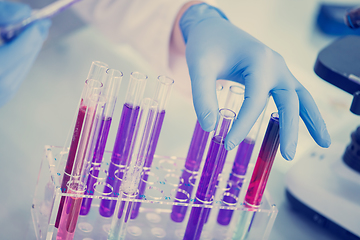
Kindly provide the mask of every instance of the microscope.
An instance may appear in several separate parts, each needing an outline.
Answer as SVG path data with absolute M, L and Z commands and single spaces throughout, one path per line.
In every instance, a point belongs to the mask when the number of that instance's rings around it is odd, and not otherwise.
M 323 149 L 317 148 L 311 151 L 296 163 L 286 174 L 286 195 L 289 202 L 293 209 L 303 215 L 316 224 L 345 240 L 360 240 L 360 125 L 352 131 L 349 143 L 337 143 L 333 140 L 332 146 L 328 149 Z M 360 115 L 360 36 L 353 35 L 349 35 L 336 40 L 319 52 L 314 68 L 315 73 L 324 80 L 348 93 L 353 95 L 353 100 L 349 110 L 354 114 Z M 346 13 L 345 22 L 351 29 L 360 28 L 360 8 L 355 8 Z

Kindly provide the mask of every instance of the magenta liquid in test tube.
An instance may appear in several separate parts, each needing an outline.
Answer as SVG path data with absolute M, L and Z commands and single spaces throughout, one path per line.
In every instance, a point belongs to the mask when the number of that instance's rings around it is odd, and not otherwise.
M 211 205 L 214 199 L 215 186 L 226 159 L 227 151 L 224 146 L 224 140 L 229 130 L 236 115 L 234 112 L 228 109 L 222 109 L 219 111 L 220 117 L 215 132 L 210 144 L 205 163 L 201 176 L 197 191 L 196 193 L 195 204 L 204 205 L 200 207 L 192 207 L 189 219 L 187 225 L 183 240 L 200 239 L 201 233 Z
M 122 112 L 113 149 L 111 157 L 111 160 L 108 171 L 108 175 L 106 181 L 106 185 L 103 191 L 103 195 L 108 196 L 117 197 L 119 194 L 119 190 L 121 183 L 127 160 L 129 155 L 129 151 L 134 132 L 136 122 L 138 117 L 141 99 L 142 100 L 146 84 L 148 77 L 142 73 L 136 72 L 131 73 L 128 88 L 126 94 Z M 115 210 L 116 200 L 112 200 L 102 199 L 100 203 L 99 214 L 104 217 L 111 217 Z
M 201 127 L 199 122 L 196 121 L 195 127 L 190 144 L 186 159 L 185 164 L 178 188 L 175 197 L 175 202 L 189 203 L 195 182 L 194 181 L 198 171 L 200 167 L 203 156 L 208 140 L 209 132 L 204 131 Z M 181 222 L 184 220 L 186 213 L 188 207 L 181 205 L 174 205 L 172 209 L 171 215 L 171 219 L 176 222 Z M 217 82 L 216 85 L 216 91 L 218 100 L 221 92 L 222 94 L 223 86 Z
M 144 166 L 144 173 L 140 182 L 139 189 L 139 193 L 135 198 L 140 199 L 145 192 L 146 188 L 146 184 L 149 175 L 147 174 L 151 168 L 152 163 L 160 134 L 165 115 L 165 111 L 168 99 L 170 95 L 174 80 L 166 76 L 159 76 L 157 79 L 157 87 L 154 95 L 154 99 L 158 104 L 158 109 L 156 113 L 156 117 L 154 125 L 154 130 L 151 136 L 148 150 L 146 154 L 146 158 Z M 131 215 L 131 219 L 135 219 L 139 213 L 139 209 L 141 205 L 141 202 L 135 202 L 132 211 Z
M 261 204 L 262 197 L 265 190 L 268 179 L 278 148 L 280 142 L 279 131 L 279 116 L 277 112 L 271 114 L 271 116 L 263 141 L 260 150 L 250 182 L 248 189 L 245 196 L 244 205 L 251 210 L 256 210 Z M 234 239 L 245 239 L 248 233 L 251 229 L 251 224 L 255 215 L 255 211 L 242 211 L 234 236 Z
M 86 182 L 90 167 L 92 158 L 90 158 L 93 154 L 92 142 L 96 140 L 99 133 L 97 128 L 94 125 L 96 115 L 103 113 L 106 102 L 105 98 L 100 95 L 95 94 L 90 96 L 87 106 L 87 111 L 82 130 L 74 162 L 69 181 L 67 183 L 67 189 L 64 202 L 63 203 L 56 239 L 59 240 L 72 240 L 74 236 L 77 222 L 80 211 L 83 195 L 86 188 Z
M 106 97 L 107 102 L 102 113 L 96 115 L 95 124 L 96 129 L 99 133 L 93 141 L 92 151 L 94 155 L 90 156 L 91 160 L 91 165 L 89 175 L 86 186 L 86 190 L 85 195 L 93 195 L 95 190 L 94 186 L 97 182 L 100 166 L 102 161 L 109 132 L 112 120 L 114 110 L 123 75 L 120 71 L 112 69 L 108 69 L 105 74 L 103 80 L 104 88 L 101 95 Z M 93 198 L 83 198 L 80 214 L 84 215 L 88 214 L 90 210 L 91 204 Z
M 125 169 L 122 183 L 120 189 L 120 195 L 117 202 L 116 209 L 118 213 L 113 216 L 111 226 L 108 237 L 108 240 L 112 240 L 125 239 L 127 223 L 129 222 L 132 209 L 134 205 L 134 201 L 139 192 L 139 185 L 143 171 L 148 152 L 151 147 L 151 143 L 153 132 L 157 129 L 155 128 L 156 122 L 156 113 L 158 110 L 158 103 L 152 99 L 146 98 L 141 103 L 139 116 L 135 127 L 135 131 L 132 143 L 130 147 L 130 153 L 125 165 Z
M 100 95 L 103 89 L 103 83 L 100 81 L 108 68 L 106 64 L 99 62 L 93 62 L 90 69 L 87 79 L 81 95 L 77 117 L 75 123 L 74 129 L 71 137 L 71 141 L 69 150 L 66 161 L 61 160 L 60 165 L 65 164 L 63 178 L 62 176 L 61 191 L 65 194 L 67 191 L 67 184 L 70 179 L 71 172 L 72 172 L 74 163 L 78 150 L 79 145 L 83 139 L 79 140 L 81 136 L 84 136 L 84 140 L 86 138 L 84 134 L 84 123 L 90 120 L 84 121 L 90 118 L 93 120 L 94 106 L 89 107 L 89 104 L 93 104 L 95 102 L 91 101 L 91 96 L 96 94 Z M 57 216 L 56 218 L 55 227 L 58 228 L 65 200 L 65 196 L 62 196 L 60 202 Z

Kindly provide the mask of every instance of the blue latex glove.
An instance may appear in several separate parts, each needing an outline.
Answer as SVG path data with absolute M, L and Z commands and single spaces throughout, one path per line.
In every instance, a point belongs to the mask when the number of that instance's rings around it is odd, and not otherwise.
M 328 147 L 331 141 L 323 119 L 311 95 L 295 78 L 288 69 L 282 57 L 278 54 L 253 37 L 229 22 L 224 14 L 216 8 L 203 3 L 192 6 L 185 12 L 180 20 L 180 26 L 186 45 L 186 58 L 191 79 L 194 107 L 200 124 L 205 131 L 210 131 L 214 129 L 218 118 L 218 106 L 214 82 L 218 79 L 225 79 L 235 81 L 245 85 L 245 100 L 234 123 L 225 140 L 225 148 L 230 151 L 244 139 L 264 108 L 270 92 L 279 111 L 280 120 L 280 150 L 283 157 L 288 160 L 293 159 L 296 149 L 298 136 L 299 114 L 314 140 L 322 147 Z
M 51 23 L 50 20 L 42 20 L 29 27 L 16 38 L 10 42 L 0 46 L 0 107 L 6 103 L 17 91 L 37 56 L 47 35 Z M 0 1 L 0 25 L 5 25 L 21 20 L 30 16 L 31 10 L 29 6 L 20 3 Z

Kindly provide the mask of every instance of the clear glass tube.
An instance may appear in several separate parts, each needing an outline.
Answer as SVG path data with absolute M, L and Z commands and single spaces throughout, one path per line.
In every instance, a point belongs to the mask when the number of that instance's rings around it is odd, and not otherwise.
M 243 211 L 240 216 L 238 226 L 235 231 L 233 239 L 237 239 L 242 240 L 247 238 L 247 235 L 250 230 L 252 222 L 255 216 L 255 210 L 260 206 L 263 194 L 265 190 L 267 182 L 279 145 L 280 141 L 279 132 L 280 131 L 279 124 L 279 116 L 277 112 L 271 114 L 269 122 L 261 147 L 250 182 L 248 189 L 245 196 L 244 205 L 245 207 L 249 208 L 249 211 Z
M 244 99 L 244 97 L 245 89 L 243 85 L 231 85 L 229 88 L 226 98 L 225 105 L 224 103 L 224 108 L 229 109 L 236 113 L 236 115 L 239 111 L 243 103 Z M 221 170 L 218 179 L 217 184 L 216 182 L 216 187 L 214 191 L 214 195 L 216 194 L 216 190 L 218 186 L 219 182 L 220 177 L 221 179 L 222 168 Z M 205 223 L 207 223 L 210 213 L 211 209 L 210 208 L 207 212 L 207 215 L 205 219 Z
M 98 135 L 94 137 L 91 148 L 92 148 L 93 155 L 89 156 L 91 164 L 89 171 L 89 175 L 86 186 L 86 195 L 94 195 L 94 185 L 97 181 L 99 174 L 99 168 L 101 164 L 103 157 L 110 128 L 112 122 L 113 114 L 117 99 L 117 97 L 120 87 L 123 74 L 120 71 L 112 69 L 108 69 L 103 77 L 104 89 L 102 92 L 102 96 L 106 97 L 106 103 L 104 107 L 103 111 L 97 113 L 94 124 L 95 128 L 95 132 L 98 132 Z M 91 205 L 92 198 L 83 198 L 80 214 L 85 215 L 89 213 Z
M 266 185 L 277 151 L 280 142 L 279 133 L 279 117 L 277 112 L 272 114 L 267 128 L 259 154 L 250 182 L 249 187 L 246 194 L 244 202 L 247 206 L 253 207 L 257 207 L 260 205 L 261 201 Z
M 243 184 L 245 181 L 245 177 L 252 154 L 264 115 L 265 108 L 262 113 L 251 129 L 247 136 L 239 145 L 235 156 L 233 165 L 232 170 L 229 177 L 228 182 L 226 189 L 229 189 L 223 193 L 223 205 L 226 206 L 233 205 L 237 203 Z M 217 222 L 222 225 L 228 225 L 232 219 L 233 210 L 224 209 L 220 209 L 217 218 Z M 235 106 L 239 109 L 242 106 Z
M 134 132 L 136 122 L 138 118 L 140 106 L 140 103 L 143 97 L 144 91 L 148 77 L 142 73 L 136 72 L 131 73 L 123 107 L 115 141 L 112 153 L 111 160 L 108 171 L 108 176 L 106 180 L 106 184 L 112 187 L 112 196 L 116 197 L 118 196 L 125 165 L 129 155 L 129 151 Z M 111 217 L 115 211 L 116 201 L 112 200 L 102 199 L 100 205 L 99 211 L 101 216 L 106 217 Z M 108 195 L 111 191 L 111 188 L 105 186 L 104 190 L 104 194 Z
M 158 109 L 156 115 L 154 130 L 151 136 L 150 146 L 146 154 L 145 167 L 148 171 L 151 167 L 156 148 L 161 130 L 165 115 L 165 111 L 168 100 L 170 95 L 174 80 L 168 77 L 164 76 L 159 76 L 157 79 L 157 87 L 155 92 L 154 99 L 158 104 Z M 144 173 L 143 176 L 143 181 L 140 182 L 139 190 L 139 194 L 137 196 L 138 200 L 144 193 L 146 188 L 146 182 L 148 178 L 148 174 Z M 139 209 L 141 205 L 141 202 L 135 202 L 131 215 L 131 219 L 135 219 L 139 213 Z
M 203 157 L 204 152 L 208 141 L 209 132 L 204 131 L 201 127 L 199 122 L 197 120 L 189 148 L 185 163 L 184 170 L 181 177 L 179 187 L 177 193 L 175 197 L 175 202 L 180 202 L 176 199 L 182 199 L 183 193 L 186 192 L 191 196 L 193 189 L 194 184 L 189 182 L 192 177 L 198 173 Z M 174 205 L 172 209 L 171 219 L 176 222 L 181 222 L 184 220 L 186 213 L 188 207 L 183 205 Z M 220 94 L 222 94 L 223 88 L 220 82 L 216 82 L 216 94 L 218 99 L 220 98 Z M 186 199 L 187 204 L 191 199 Z
M 93 154 L 93 150 L 90 146 L 92 145 L 94 140 L 99 133 L 94 125 L 95 117 L 98 114 L 103 112 L 106 103 L 105 98 L 100 95 L 95 94 L 95 95 L 90 96 L 88 103 L 86 105 L 87 108 L 86 115 L 79 138 L 79 143 L 77 146 L 77 150 L 74 159 L 72 169 L 70 176 L 63 174 L 69 178 L 69 180 L 66 184 L 66 193 L 71 194 L 75 194 L 75 196 L 62 196 L 63 202 L 63 206 L 60 206 L 58 214 L 61 214 L 59 224 L 57 236 L 58 240 L 68 239 L 69 240 L 73 239 L 82 201 L 82 196 L 76 196 L 78 194 L 84 194 L 86 187 L 86 182 L 88 174 L 88 170 L 91 163 L 89 160 Z
M 133 201 L 139 193 L 139 185 L 144 166 L 149 149 L 151 146 L 151 138 L 153 133 L 156 129 L 156 113 L 158 110 L 158 103 L 151 99 L 147 98 L 142 101 L 139 118 L 136 124 L 134 137 L 130 149 L 131 153 L 125 164 L 125 169 L 119 199 L 116 206 L 117 216 L 113 216 L 111 227 L 108 238 L 112 240 L 119 239 L 125 239 L 126 231 L 126 227 L 130 217 L 130 214 L 134 205 Z
M 224 140 L 235 118 L 236 114 L 232 111 L 228 109 L 221 109 L 219 112 L 220 118 L 210 144 L 208 152 L 196 194 L 196 203 L 204 205 L 204 207 L 192 207 L 184 237 L 185 240 L 194 239 L 200 239 L 201 233 L 210 208 L 209 207 L 212 203 L 214 197 L 215 187 L 218 180 L 218 177 L 223 168 L 226 159 L 227 151 L 224 146 Z
M 61 182 L 61 189 L 63 193 L 67 192 L 67 184 L 70 179 L 78 149 L 82 141 L 86 139 L 84 132 L 85 127 L 85 123 L 93 120 L 94 104 L 95 104 L 91 99 L 92 96 L 100 94 L 103 88 L 103 85 L 100 81 L 92 79 L 86 80 L 81 96 L 80 102 L 76 119 L 74 129 L 72 134 L 70 146 L 66 160 L 65 158 L 60 160 L 60 166 L 64 165 L 64 173 Z M 65 199 L 65 197 L 62 197 L 60 203 L 58 213 L 55 224 L 55 227 L 58 228 L 63 207 Z M 62 156 L 66 156 L 65 154 Z M 89 137 L 89 135 L 86 136 Z M 67 151 L 62 152 L 68 152 Z

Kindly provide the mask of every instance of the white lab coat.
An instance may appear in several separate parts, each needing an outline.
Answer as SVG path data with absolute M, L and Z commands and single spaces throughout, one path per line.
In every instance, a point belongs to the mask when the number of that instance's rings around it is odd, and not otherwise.
M 160 74 L 164 74 L 171 75 L 175 78 L 181 78 L 181 84 L 177 84 L 186 94 L 190 94 L 190 81 L 188 81 L 188 73 L 184 56 L 174 53 L 170 48 L 170 39 L 174 22 L 178 12 L 183 5 L 190 0 L 84 0 L 72 6 L 82 19 L 96 27 L 107 36 L 115 42 L 129 43 L 135 49 L 143 55 L 145 59 L 155 67 Z M 208 0 L 204 2 L 214 5 L 215 0 Z

